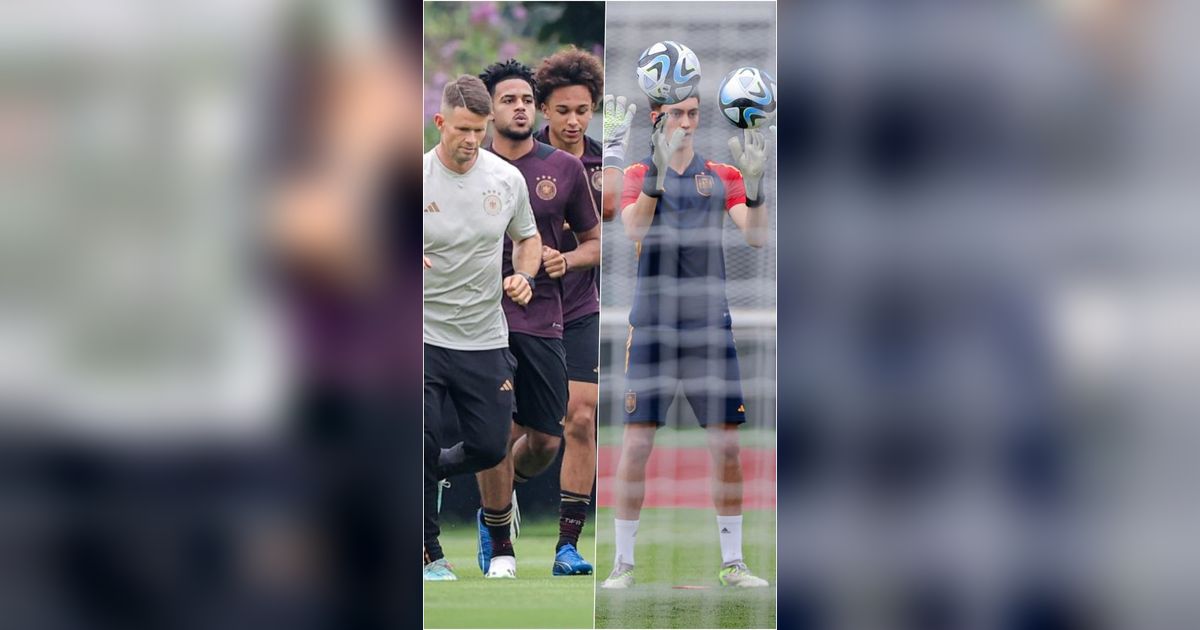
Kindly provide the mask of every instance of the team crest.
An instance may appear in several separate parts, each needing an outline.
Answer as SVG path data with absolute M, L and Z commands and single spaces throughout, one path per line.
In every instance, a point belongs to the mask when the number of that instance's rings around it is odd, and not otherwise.
M 602 189 L 603 179 L 603 169 L 597 168 L 593 170 L 591 177 L 591 185 L 595 191 L 599 191 Z
M 705 196 L 711 196 L 713 185 L 713 179 L 711 175 L 705 174 L 696 174 L 695 179 L 696 189 L 699 194 Z
M 625 394 L 625 409 L 626 413 L 632 414 L 636 409 L 637 405 L 636 392 L 630 391 Z
M 547 176 L 539 176 L 535 189 L 537 196 L 541 199 L 547 201 L 551 200 L 557 195 L 557 188 L 553 177 Z
M 493 190 L 489 190 L 484 192 L 483 209 L 488 215 L 495 216 L 500 213 L 501 205 L 501 199 L 499 193 Z

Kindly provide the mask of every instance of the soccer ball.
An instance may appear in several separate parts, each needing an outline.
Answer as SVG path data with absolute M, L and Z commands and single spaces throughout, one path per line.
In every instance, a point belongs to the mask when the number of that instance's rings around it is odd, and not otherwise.
M 637 75 L 639 87 L 653 102 L 667 105 L 677 103 L 697 94 L 701 73 L 698 58 L 689 47 L 674 41 L 662 41 L 654 44 L 644 51 L 637 62 Z
M 766 123 L 774 116 L 777 105 L 777 89 L 775 79 L 765 72 L 753 67 L 740 67 L 727 74 L 719 86 L 717 103 L 723 117 L 737 128 L 755 128 Z

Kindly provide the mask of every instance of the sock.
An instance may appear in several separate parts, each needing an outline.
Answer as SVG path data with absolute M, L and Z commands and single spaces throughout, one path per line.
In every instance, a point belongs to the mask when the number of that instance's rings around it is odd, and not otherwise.
M 556 546 L 556 552 L 567 544 L 576 545 L 586 520 L 588 507 L 590 506 L 590 496 L 566 491 L 560 491 L 560 506 L 559 539 Z
M 434 540 L 425 542 L 423 551 L 424 559 L 424 563 L 427 564 L 443 558 L 444 554 L 438 540 L 434 539 Z
M 743 559 L 742 550 L 742 524 L 743 516 L 739 514 L 731 516 L 716 516 L 723 564 L 727 565 Z
M 483 515 L 484 523 L 490 533 L 493 557 L 506 555 L 515 556 L 511 541 L 509 528 L 512 518 L 513 508 L 510 502 L 506 507 L 499 510 L 493 510 L 483 507 Z
M 616 538 L 616 551 L 615 566 L 622 564 L 634 565 L 634 548 L 636 535 L 639 523 L 639 520 L 628 520 L 614 519 Z

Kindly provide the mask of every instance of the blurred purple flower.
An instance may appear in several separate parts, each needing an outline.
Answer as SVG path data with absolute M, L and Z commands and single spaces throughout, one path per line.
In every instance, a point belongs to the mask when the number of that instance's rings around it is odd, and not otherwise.
M 440 51 L 443 60 L 447 60 L 453 56 L 458 51 L 463 41 L 459 39 L 455 39 L 443 45 Z
M 474 4 L 470 14 L 470 20 L 472 24 L 480 24 L 486 22 L 494 26 L 499 25 L 499 12 L 495 2 L 480 2 Z
M 434 114 L 440 110 L 441 102 L 441 94 L 443 86 L 433 90 L 432 86 L 427 86 L 424 94 L 423 103 L 423 118 L 424 122 L 428 122 L 432 121 Z
M 519 21 L 522 21 L 526 19 L 528 15 L 527 11 L 522 4 L 513 4 L 512 14 L 513 18 Z
M 602 44 L 596 43 L 592 49 L 592 53 L 598 57 L 602 60 L 604 59 L 604 48 Z
M 510 41 L 501 45 L 498 51 L 498 55 L 499 59 L 504 60 L 517 57 L 520 51 L 520 46 L 515 42 Z
M 437 71 L 434 75 L 432 80 L 434 85 L 437 90 L 441 90 L 443 88 L 449 77 L 442 71 Z

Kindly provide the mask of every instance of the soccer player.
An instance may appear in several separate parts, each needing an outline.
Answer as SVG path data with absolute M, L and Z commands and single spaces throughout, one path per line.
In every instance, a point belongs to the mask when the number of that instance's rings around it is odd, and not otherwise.
M 570 270 L 594 268 L 600 261 L 600 237 L 599 216 L 593 200 L 590 181 L 579 158 L 532 138 L 535 109 L 535 79 L 531 68 L 511 59 L 490 65 L 480 76 L 492 96 L 494 134 L 490 151 L 517 168 L 525 179 L 542 244 L 543 271 L 535 278 L 533 298 L 525 307 L 506 299 L 503 304 L 510 328 L 509 344 L 518 363 L 514 380 L 516 403 L 510 455 L 497 466 L 478 475 L 483 506 L 479 513 L 479 565 L 487 577 L 515 577 L 515 558 L 508 529 L 513 517 L 513 484 L 536 476 L 551 464 L 559 452 L 567 416 L 568 378 L 564 344 L 562 277 Z M 591 573 L 592 569 L 578 554 L 573 544 L 559 544 L 553 574 Z M 578 245 L 564 253 L 562 239 L 564 221 L 569 224 Z
M 614 569 L 602 588 L 629 588 L 634 582 L 634 543 L 644 496 L 645 470 L 657 428 L 663 425 L 679 387 L 705 431 L 713 466 L 712 490 L 723 562 L 718 575 L 722 586 L 767 587 L 767 582 L 748 571 L 741 550 L 742 479 L 737 428 L 745 421 L 745 409 L 725 287 L 725 271 L 722 232 L 726 214 L 742 232 L 749 246 L 760 247 L 766 242 L 767 215 L 761 182 L 765 163 L 765 145 L 761 132 L 747 129 L 744 150 L 734 137 L 730 143 L 737 167 L 715 162 L 696 154 L 692 142 L 700 121 L 700 100 L 693 96 L 673 105 L 650 104 L 653 127 L 651 156 L 625 169 L 621 219 L 627 236 L 637 243 L 638 274 L 626 348 L 624 415 L 625 428 L 617 473 Z
M 446 85 L 440 110 L 434 117 L 441 141 L 423 157 L 424 374 L 425 453 L 424 498 L 424 580 L 457 580 L 445 560 L 438 539 L 436 495 L 439 479 L 488 469 L 505 459 L 510 434 L 514 384 L 514 359 L 508 350 L 509 334 L 501 294 L 517 309 L 530 303 L 543 252 L 522 174 L 506 161 L 479 149 L 492 109 L 488 90 L 478 78 L 464 74 Z M 447 397 L 456 409 L 463 441 L 444 451 L 436 438 Z M 502 255 L 510 256 L 501 282 Z
M 595 416 L 598 396 L 599 356 L 599 266 L 571 270 L 562 277 L 563 341 L 567 361 L 568 399 L 560 480 L 560 522 L 553 574 L 558 575 L 591 574 L 592 566 L 577 552 L 578 540 L 591 508 L 590 499 L 596 471 L 596 439 Z M 544 59 L 536 73 L 537 103 L 548 124 L 533 136 L 535 140 L 565 151 L 581 161 L 588 175 L 589 189 L 595 206 L 600 208 L 602 185 L 601 144 L 585 134 L 602 94 L 603 68 L 597 56 L 571 46 Z M 565 254 L 576 249 L 577 241 L 568 222 L 560 228 L 561 251 Z

